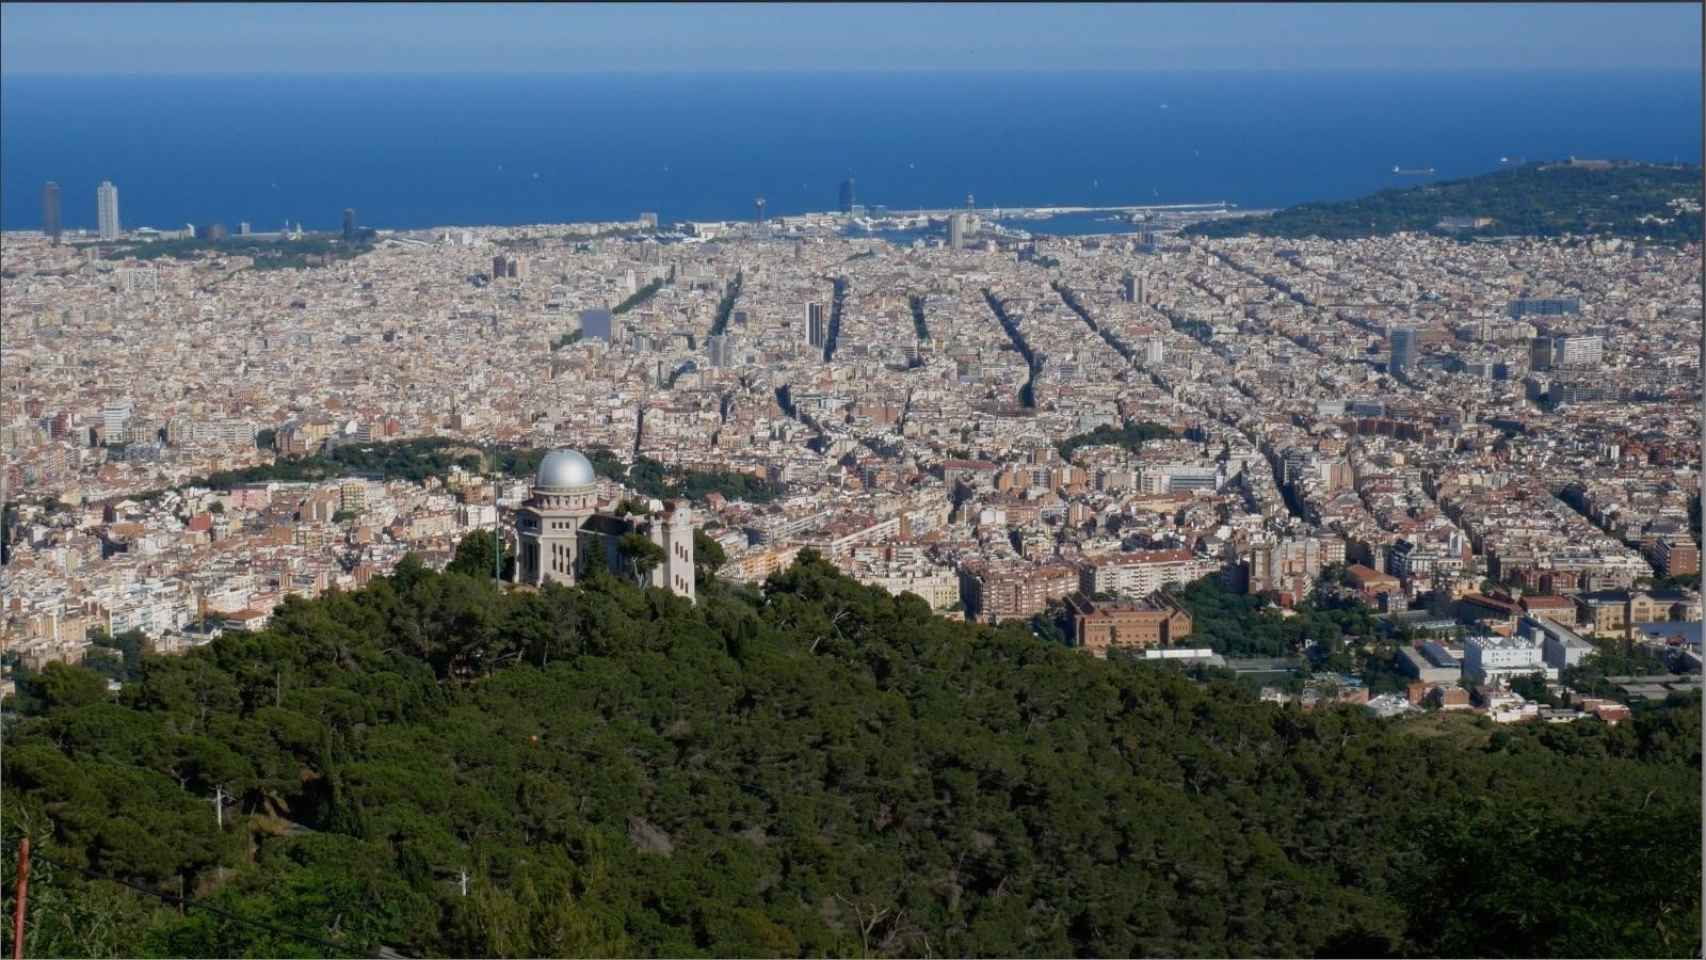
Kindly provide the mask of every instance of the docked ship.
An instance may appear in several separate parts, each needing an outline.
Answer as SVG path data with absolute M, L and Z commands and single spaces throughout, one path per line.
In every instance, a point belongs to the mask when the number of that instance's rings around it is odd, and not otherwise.
M 1419 169 L 1410 169 L 1402 168 L 1395 164 L 1392 170 L 1392 174 L 1403 176 L 1431 176 L 1435 174 L 1435 169 L 1430 167 Z

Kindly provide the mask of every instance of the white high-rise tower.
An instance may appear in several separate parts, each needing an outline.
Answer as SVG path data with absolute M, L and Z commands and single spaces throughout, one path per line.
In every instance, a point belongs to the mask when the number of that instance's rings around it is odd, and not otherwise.
M 119 238 L 120 226 L 117 188 L 109 181 L 102 181 L 97 190 L 98 235 L 101 240 L 113 240 Z

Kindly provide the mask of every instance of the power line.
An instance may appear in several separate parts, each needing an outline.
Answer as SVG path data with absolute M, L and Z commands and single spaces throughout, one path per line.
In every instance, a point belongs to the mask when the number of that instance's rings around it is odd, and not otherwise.
M 342 957 L 352 955 L 350 944 L 340 944 L 312 935 L 243 917 L 205 903 L 191 901 L 183 896 L 162 893 L 128 881 L 102 874 L 87 868 L 65 863 L 33 851 L 32 858 L 66 869 L 78 872 L 90 878 L 110 882 L 181 907 L 185 910 L 201 910 L 217 915 L 235 923 L 264 930 L 274 934 L 317 945 L 332 951 L 331 956 Z M 380 948 L 389 956 L 403 956 L 392 948 Z

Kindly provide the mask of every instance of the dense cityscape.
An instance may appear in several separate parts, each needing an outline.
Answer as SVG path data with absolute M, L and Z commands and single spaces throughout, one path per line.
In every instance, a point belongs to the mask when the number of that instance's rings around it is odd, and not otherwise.
M 0 4 L 0 957 L 110 957 L 1702 957 L 1703 492 L 1706 488 L 1706 295 L 1699 4 L 383 4 Z
M 282 600 L 359 588 L 410 554 L 442 568 L 471 533 L 497 531 L 507 553 L 541 549 L 533 466 L 547 449 L 582 451 L 607 468 L 573 478 L 576 528 L 627 503 L 665 508 L 622 464 L 704 481 L 667 524 L 625 520 L 606 533 L 693 531 L 651 583 L 692 596 L 695 543 L 715 545 L 718 579 L 758 585 L 811 549 L 859 582 L 921 597 L 940 615 L 992 624 L 1016 620 L 1084 652 L 1209 665 L 1258 679 L 1264 699 L 1350 700 L 1382 715 L 1464 708 L 1503 720 L 1627 717 L 1629 703 L 1698 687 L 1701 661 L 1698 524 L 1700 438 L 1696 347 L 1701 318 L 1698 246 L 1577 238 L 1475 242 L 1417 233 L 1349 240 L 1193 237 L 1179 227 L 1231 211 L 1121 209 L 1104 235 L 1050 236 L 995 227 L 978 208 L 896 215 L 861 208 L 848 179 L 832 212 L 728 222 L 566 224 L 405 232 L 365 229 L 347 209 L 337 235 L 198 228 L 121 231 L 117 187 L 101 184 L 97 235 L 62 230 L 59 186 L 45 187 L 43 231 L 8 233 L 4 247 L 5 644 L 8 668 L 83 662 L 135 630 L 155 652 L 183 652 L 229 631 L 261 630 Z M 1380 629 L 1345 639 L 1303 636 L 1282 649 L 1207 629 L 1203 591 L 1265 597 L 1273 618 L 1336 603 L 1377 613 Z M 1608 640 L 1635 652 L 1612 684 L 1566 694 L 1568 672 Z M 436 470 L 360 468 L 349 458 L 392 448 L 442 451 Z M 590 554 L 556 574 L 524 561 L 508 580 L 573 582 Z M 609 564 L 643 576 L 650 569 L 611 543 Z M 275 253 L 303 241 L 319 244 L 292 270 Z M 318 479 L 291 477 L 292 461 L 332 464 Z M 1699 218 L 1697 199 L 1677 197 L 1672 214 Z

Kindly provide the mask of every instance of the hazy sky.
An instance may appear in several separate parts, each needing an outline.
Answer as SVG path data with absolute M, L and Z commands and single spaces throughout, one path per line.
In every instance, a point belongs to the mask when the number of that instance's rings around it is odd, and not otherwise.
M 1649 68 L 1701 70 L 1701 4 L 1531 4 L 1205 5 L 857 5 L 677 4 L 635 5 L 179 4 L 6 4 L 0 7 L 0 73 L 326 73 L 646 71 L 683 70 L 1392 68 L 1406 71 L 1460 68 L 1606 70 Z

